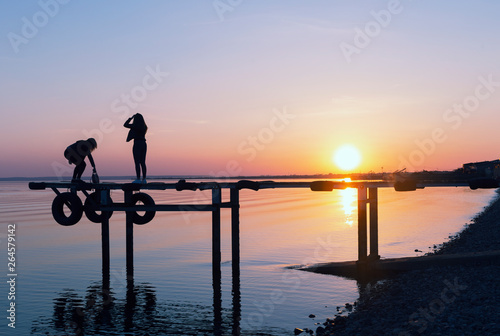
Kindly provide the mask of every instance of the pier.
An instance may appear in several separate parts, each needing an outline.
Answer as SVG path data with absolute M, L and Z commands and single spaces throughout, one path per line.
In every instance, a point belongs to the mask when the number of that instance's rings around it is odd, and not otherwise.
M 472 189 L 497 187 L 497 184 L 458 181 L 454 182 L 424 181 L 409 180 L 392 182 L 384 181 L 332 181 L 328 180 L 307 182 L 285 182 L 241 180 L 237 182 L 188 182 L 181 180 L 175 183 L 154 182 L 145 184 L 123 183 L 96 183 L 42 182 L 29 182 L 29 188 L 33 190 L 51 189 L 57 194 L 51 207 L 54 218 L 59 224 L 67 226 L 76 224 L 85 213 L 89 220 L 101 223 L 103 275 L 109 273 L 110 260 L 109 247 L 109 219 L 114 211 L 126 211 L 126 254 L 127 276 L 133 276 L 133 225 L 143 225 L 154 219 L 156 211 L 212 211 L 212 268 L 214 280 L 220 285 L 221 245 L 221 209 L 231 209 L 231 243 L 233 275 L 239 277 L 240 251 L 240 206 L 239 191 L 243 189 L 255 190 L 271 189 L 307 188 L 314 192 L 328 192 L 336 189 L 357 188 L 358 228 L 358 259 L 354 261 L 324 265 L 315 265 L 311 267 L 296 268 L 356 278 L 375 269 L 404 269 L 403 263 L 408 264 L 408 258 L 402 258 L 396 261 L 380 260 L 378 245 L 378 188 L 393 188 L 397 191 L 406 192 L 429 187 L 468 187 Z M 211 202 L 206 204 L 156 204 L 151 196 L 144 192 L 148 190 L 175 190 L 179 191 L 212 190 Z M 122 190 L 124 194 L 124 203 L 114 203 L 110 197 L 110 190 Z M 224 190 L 229 191 L 230 202 L 222 202 L 222 194 Z M 85 203 L 81 202 L 77 192 L 84 193 Z M 412 261 L 409 265 L 424 265 Z M 58 189 L 69 190 L 63 193 Z M 68 208 L 71 214 L 66 214 Z

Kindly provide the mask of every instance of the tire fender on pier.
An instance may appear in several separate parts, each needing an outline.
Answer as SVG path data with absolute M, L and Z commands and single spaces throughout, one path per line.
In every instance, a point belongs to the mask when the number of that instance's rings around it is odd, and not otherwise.
M 155 204 L 153 198 L 149 195 L 145 193 L 140 192 L 138 193 L 133 194 L 131 199 L 132 205 L 136 205 L 138 202 L 142 202 L 144 205 L 149 206 L 154 206 Z M 134 223 L 140 225 L 145 224 L 149 222 L 155 217 L 156 211 L 146 211 L 144 215 L 140 215 L 136 212 L 132 212 L 133 220 Z
M 54 199 L 52 205 L 52 210 L 53 218 L 61 225 L 66 226 L 70 226 L 75 224 L 81 219 L 83 212 L 83 205 L 81 199 L 74 193 L 69 192 L 65 192 L 57 195 Z M 65 205 L 71 212 L 68 217 L 65 213 L 64 209 Z
M 109 219 L 112 215 L 114 211 L 101 211 L 101 215 L 97 213 L 101 203 L 101 191 L 97 191 L 90 194 L 86 199 L 84 203 L 84 211 L 87 218 L 91 221 L 95 223 L 101 223 L 103 219 Z M 109 197 L 107 205 L 111 205 L 113 200 Z

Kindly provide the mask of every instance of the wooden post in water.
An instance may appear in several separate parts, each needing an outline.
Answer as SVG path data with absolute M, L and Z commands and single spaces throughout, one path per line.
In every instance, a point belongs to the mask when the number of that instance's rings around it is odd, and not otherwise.
M 239 190 L 236 188 L 231 188 L 230 191 L 231 213 L 231 228 L 232 250 L 232 256 L 233 276 L 234 278 L 234 272 L 236 266 L 239 274 L 240 254 L 240 243 L 239 220 L 239 210 L 240 206 L 239 201 Z
M 213 209 L 212 214 L 212 253 L 213 275 L 220 275 L 221 253 L 221 212 L 220 208 L 221 200 L 221 189 L 217 187 L 212 189 L 212 203 L 215 208 Z
M 359 186 L 358 189 L 358 262 L 365 262 L 367 258 L 367 205 L 366 207 L 367 201 L 367 191 L 365 186 Z
M 109 287 L 110 273 L 110 256 L 109 233 L 109 217 L 102 212 L 101 230 L 102 246 L 102 263 L 103 285 L 104 289 Z M 108 204 L 110 197 L 110 189 L 102 189 L 100 192 L 100 203 L 104 206 Z
M 239 189 L 235 188 L 231 188 L 230 191 L 231 213 L 231 228 L 232 250 L 232 287 L 233 329 L 232 331 L 233 335 L 240 335 L 241 333 L 240 327 L 241 313 L 241 302 L 240 279 L 240 244 L 239 211 L 240 207 L 239 200 Z
M 126 211 L 126 266 L 127 278 L 133 277 L 133 213 L 129 211 Z M 132 197 L 133 193 L 132 190 L 124 190 L 124 199 L 126 206 L 130 206 L 132 202 Z
M 369 208 L 370 242 L 370 249 L 369 260 L 379 260 L 380 258 L 378 248 L 378 188 L 369 188 L 369 201 L 370 205 Z
M 212 211 L 212 264 L 213 288 L 214 296 L 213 300 L 214 316 L 214 335 L 221 335 L 222 311 L 221 284 L 221 210 L 220 206 L 221 202 L 221 189 L 217 186 L 212 189 L 212 204 L 214 208 Z

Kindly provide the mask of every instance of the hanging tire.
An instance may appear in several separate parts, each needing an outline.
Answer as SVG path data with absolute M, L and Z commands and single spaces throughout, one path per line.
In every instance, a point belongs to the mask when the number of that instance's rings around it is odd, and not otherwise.
M 83 207 L 81 199 L 74 193 L 69 192 L 61 193 L 54 198 L 52 205 L 52 211 L 53 217 L 58 224 L 65 226 L 70 226 L 75 224 L 81 219 L 83 212 Z M 71 212 L 69 216 L 65 215 L 64 208 L 66 205 Z
M 112 215 L 114 211 L 101 211 L 100 215 L 97 212 L 100 206 L 101 202 L 101 192 L 97 191 L 90 194 L 86 199 L 84 203 L 84 211 L 87 218 L 92 222 L 97 223 L 101 223 L 105 219 L 109 219 Z M 112 200 L 113 199 L 109 198 L 107 203 L 110 205 L 112 204 Z
M 138 203 L 136 202 L 141 202 L 145 205 L 149 206 L 151 205 L 155 205 L 153 198 L 149 195 L 145 193 L 140 192 L 138 193 L 133 194 L 131 199 L 132 205 L 136 205 Z M 154 217 L 156 213 L 156 211 L 146 211 L 144 215 L 140 215 L 136 212 L 132 212 L 133 220 L 134 223 L 140 225 L 145 224 L 151 221 Z

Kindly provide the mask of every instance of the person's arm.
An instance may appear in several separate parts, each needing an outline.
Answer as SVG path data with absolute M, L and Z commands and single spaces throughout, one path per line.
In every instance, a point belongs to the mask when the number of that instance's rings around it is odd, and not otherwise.
M 124 124 L 123 126 L 127 128 L 132 128 L 133 126 L 134 125 L 130 123 L 134 117 L 133 115 L 132 117 L 128 118 Z
M 89 161 L 93 168 L 94 171 L 96 169 L 94 161 L 92 156 L 90 152 L 88 155 L 88 157 Z

